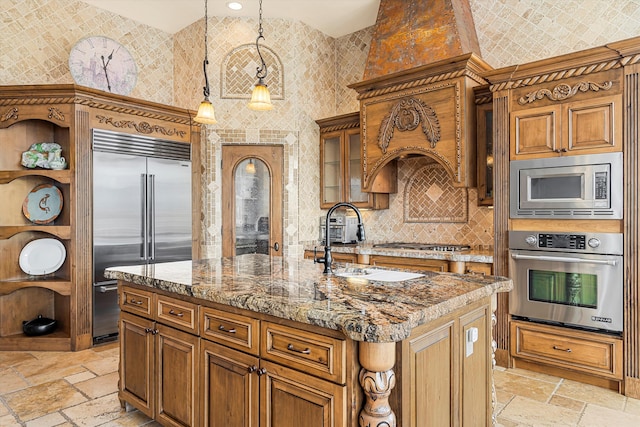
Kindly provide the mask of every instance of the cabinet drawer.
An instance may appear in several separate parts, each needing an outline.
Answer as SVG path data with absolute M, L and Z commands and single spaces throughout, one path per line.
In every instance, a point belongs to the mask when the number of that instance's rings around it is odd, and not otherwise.
M 196 334 L 198 333 L 198 306 L 195 304 L 159 295 L 157 297 L 157 309 L 156 320 L 167 325 L 172 326 L 185 331 Z
M 545 363 L 555 366 L 620 380 L 622 376 L 622 340 L 617 338 L 605 335 L 525 322 L 511 321 L 511 352 L 513 357 L 517 357 L 536 362 Z
M 346 354 L 346 342 L 343 340 L 305 331 L 290 327 L 269 322 L 262 322 L 261 333 L 261 357 L 334 382 L 344 384 L 346 380 L 346 364 L 345 360 Z
M 260 321 L 246 316 L 227 312 L 206 307 L 201 307 L 201 336 L 221 344 L 255 355 L 259 355 L 259 345 Z
M 121 310 L 137 314 L 147 318 L 153 318 L 152 309 L 153 306 L 152 301 L 153 294 L 150 292 L 133 288 L 126 286 L 120 286 L 120 306 Z

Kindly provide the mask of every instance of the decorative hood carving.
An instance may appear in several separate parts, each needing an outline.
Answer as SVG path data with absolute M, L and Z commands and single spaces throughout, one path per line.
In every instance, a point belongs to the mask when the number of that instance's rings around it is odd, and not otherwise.
M 378 16 L 363 81 L 349 86 L 357 91 L 360 102 L 362 144 L 363 190 L 377 192 L 395 192 L 395 184 L 383 181 L 381 177 L 395 177 L 395 159 L 412 155 L 430 156 L 443 166 L 452 179 L 455 187 L 475 186 L 475 108 L 473 87 L 488 83 L 481 75 L 492 68 L 479 57 L 479 46 L 468 0 L 381 0 Z

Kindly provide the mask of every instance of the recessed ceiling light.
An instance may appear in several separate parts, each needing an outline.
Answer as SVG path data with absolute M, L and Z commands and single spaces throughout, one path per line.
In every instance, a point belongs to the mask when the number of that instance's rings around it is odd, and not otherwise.
M 227 7 L 233 10 L 241 10 L 243 6 L 242 5 L 240 2 L 227 2 Z

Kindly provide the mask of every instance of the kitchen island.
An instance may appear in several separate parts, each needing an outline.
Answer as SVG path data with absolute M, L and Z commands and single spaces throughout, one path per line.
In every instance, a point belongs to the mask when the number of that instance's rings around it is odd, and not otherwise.
M 120 328 L 121 354 L 119 396 L 124 407 L 126 402 L 165 425 L 335 426 L 466 425 L 490 424 L 492 413 L 492 385 L 491 306 L 495 293 L 511 290 L 511 280 L 501 277 L 421 272 L 419 277 L 406 280 L 367 266 L 336 266 L 336 275 L 322 275 L 323 266 L 308 260 L 252 255 L 236 257 L 107 269 L 106 276 L 119 280 L 121 313 Z

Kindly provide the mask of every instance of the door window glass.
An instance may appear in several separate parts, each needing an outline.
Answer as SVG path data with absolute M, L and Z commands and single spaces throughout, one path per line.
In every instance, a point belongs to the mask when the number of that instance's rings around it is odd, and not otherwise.
M 236 237 L 235 248 L 236 255 L 255 253 L 262 254 L 269 254 L 269 230 L 270 226 L 269 215 L 271 178 L 268 168 L 263 161 L 253 158 L 248 158 L 239 163 L 236 169 L 234 178 L 235 186 L 235 233 Z

